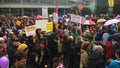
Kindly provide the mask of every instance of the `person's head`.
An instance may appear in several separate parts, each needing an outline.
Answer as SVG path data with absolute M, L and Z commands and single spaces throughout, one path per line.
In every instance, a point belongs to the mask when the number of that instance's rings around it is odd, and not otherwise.
M 89 35 L 90 33 L 89 29 L 88 31 L 87 29 L 85 32 L 86 35 Z
M 31 63 L 37 63 L 38 61 L 38 54 L 34 52 L 31 52 L 28 57 L 28 61 Z
M 69 42 L 75 41 L 74 40 L 73 36 L 69 36 L 68 38 Z
M 13 38 L 17 38 L 19 33 L 17 30 L 13 30 L 12 32 L 12 36 Z
M 26 54 L 25 53 L 21 51 L 17 51 L 14 56 L 14 63 L 16 68 L 25 68 L 26 66 Z
M 120 58 L 120 49 L 116 50 L 115 54 L 116 58 Z
M 59 62 L 59 60 L 56 56 L 55 58 L 54 56 L 53 61 L 54 64 Z
M 44 49 L 46 45 L 45 41 L 40 41 L 40 45 L 39 43 L 40 49 Z
M 4 40 L 1 36 L 0 38 L 0 43 L 3 44 L 4 44 Z
M 94 47 L 96 45 L 100 45 L 100 42 L 98 41 L 94 41 L 94 45 L 93 43 Z
M 40 34 L 41 32 L 41 28 L 37 28 L 39 29 L 36 29 L 36 34 Z
M 14 38 L 13 40 L 12 38 L 12 43 L 14 46 L 18 46 L 20 44 L 20 40 L 18 38 Z
M 100 45 L 93 46 L 93 50 L 92 48 L 93 52 L 94 52 L 98 55 L 102 55 L 103 51 L 103 47 L 101 45 Z
M 108 41 L 112 41 L 112 35 L 109 35 L 108 37 Z
M 84 44 L 83 42 L 81 48 L 86 51 L 90 51 L 91 47 L 91 46 L 89 41 L 85 41 Z
M 83 42 L 84 40 L 82 36 L 78 36 L 76 39 L 76 44 L 79 42 Z
M 18 47 L 18 51 L 22 51 L 26 53 L 27 55 L 28 51 L 28 46 L 25 44 L 20 44 Z

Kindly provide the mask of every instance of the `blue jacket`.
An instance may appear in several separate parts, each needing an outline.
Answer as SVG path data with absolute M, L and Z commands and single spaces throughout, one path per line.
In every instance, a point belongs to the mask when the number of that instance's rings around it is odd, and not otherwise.
M 120 68 L 120 60 L 115 60 L 111 61 L 111 62 L 109 66 L 109 68 Z

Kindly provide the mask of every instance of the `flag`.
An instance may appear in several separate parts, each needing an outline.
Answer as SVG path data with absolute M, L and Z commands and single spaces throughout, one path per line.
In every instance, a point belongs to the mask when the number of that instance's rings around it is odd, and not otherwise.
M 58 2 L 56 2 L 56 14 L 58 14 Z
M 109 7 L 114 7 L 114 0 L 108 0 L 108 3 Z

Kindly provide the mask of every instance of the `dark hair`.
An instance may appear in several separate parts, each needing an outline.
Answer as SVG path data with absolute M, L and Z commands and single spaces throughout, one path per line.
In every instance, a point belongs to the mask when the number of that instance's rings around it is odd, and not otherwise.
M 42 29 L 38 28 L 36 30 L 36 34 L 38 34 L 38 31 Z
M 120 58 L 120 49 L 119 49 L 115 51 L 117 52 L 116 53 L 119 57 L 117 58 Z
M 40 41 L 39 44 L 41 43 L 45 45 L 46 47 L 46 42 L 44 41 Z
M 23 58 L 26 58 L 27 55 L 23 52 L 21 51 L 17 51 L 14 56 L 14 63 L 16 59 L 17 60 L 19 61 Z
M 35 52 L 31 52 L 28 57 L 28 61 L 31 63 L 35 63 L 35 57 L 39 55 Z

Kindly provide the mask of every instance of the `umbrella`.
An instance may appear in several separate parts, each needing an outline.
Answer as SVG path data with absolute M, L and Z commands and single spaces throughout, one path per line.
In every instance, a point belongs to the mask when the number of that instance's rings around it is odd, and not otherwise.
M 23 16 L 23 18 L 30 18 L 27 16 Z
M 120 20 L 120 15 L 117 15 L 115 18 L 115 19 Z
M 37 15 L 37 19 L 40 20 L 44 19 L 43 18 L 41 15 Z
M 5 18 L 7 16 L 3 15 L 0 15 L 0 17 Z
M 118 33 L 114 34 L 113 33 L 113 37 L 114 41 L 120 42 L 120 34 Z
M 96 23 L 94 21 L 90 20 L 83 20 L 81 23 L 81 24 L 86 25 L 95 25 Z
M 120 20 L 114 19 L 110 19 L 112 20 L 107 20 L 109 21 L 105 22 L 104 26 L 107 26 L 113 24 L 120 22 Z
M 102 18 L 100 19 L 99 20 L 98 18 L 97 23 L 102 23 L 106 21 L 106 19 Z

